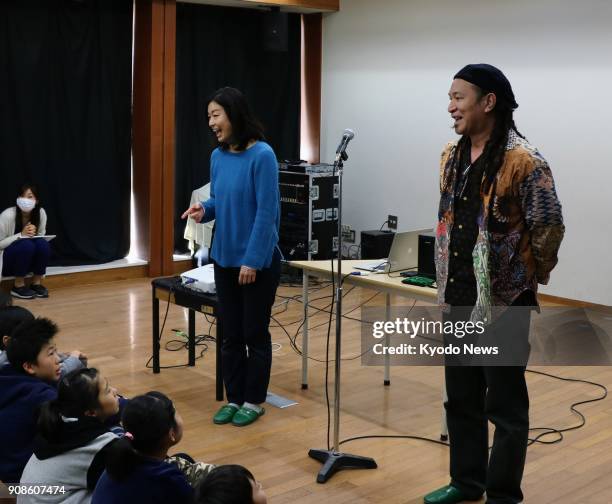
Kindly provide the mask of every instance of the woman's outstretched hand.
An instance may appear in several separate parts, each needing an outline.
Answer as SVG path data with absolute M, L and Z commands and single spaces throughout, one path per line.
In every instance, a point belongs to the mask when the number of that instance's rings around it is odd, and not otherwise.
M 200 203 L 195 203 L 188 208 L 181 216 L 182 220 L 188 217 L 194 218 L 195 222 L 200 223 L 204 217 L 205 211 Z

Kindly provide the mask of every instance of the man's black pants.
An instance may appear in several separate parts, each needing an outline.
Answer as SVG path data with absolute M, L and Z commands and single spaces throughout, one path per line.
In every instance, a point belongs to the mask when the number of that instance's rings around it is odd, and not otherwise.
M 487 491 L 487 504 L 517 503 L 523 500 L 521 485 L 526 456 L 529 426 L 529 399 L 525 376 L 525 366 L 447 366 L 445 368 L 445 377 L 448 400 L 445 404 L 450 444 L 450 466 L 451 484 L 461 490 L 467 497 L 476 499 Z M 519 345 L 528 345 L 530 310 L 521 310 L 519 316 L 511 310 L 497 322 L 507 328 L 503 332 L 506 337 L 510 336 Z M 490 456 L 488 446 L 488 420 L 495 426 L 495 431 Z M 459 309 L 460 316 L 452 313 L 444 320 L 464 319 Z
M 240 286 L 238 282 L 240 268 L 224 268 L 215 263 L 215 280 L 221 319 L 223 327 L 222 360 L 223 376 L 228 402 L 241 405 L 246 401 L 257 405 L 265 402 L 270 376 L 272 357 L 272 347 L 269 326 L 271 312 L 280 278 L 280 260 L 278 252 L 275 252 L 271 267 L 257 271 L 255 283 Z

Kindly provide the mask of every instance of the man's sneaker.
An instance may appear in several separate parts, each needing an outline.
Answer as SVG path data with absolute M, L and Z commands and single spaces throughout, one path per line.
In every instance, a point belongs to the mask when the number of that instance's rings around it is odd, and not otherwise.
M 23 299 L 34 299 L 37 295 L 35 291 L 26 286 L 18 287 L 14 286 L 11 291 L 11 295 L 18 298 Z
M 31 290 L 35 292 L 36 297 L 43 298 L 48 298 L 49 296 L 48 289 L 42 285 L 40 284 L 36 285 L 32 284 L 30 287 Z

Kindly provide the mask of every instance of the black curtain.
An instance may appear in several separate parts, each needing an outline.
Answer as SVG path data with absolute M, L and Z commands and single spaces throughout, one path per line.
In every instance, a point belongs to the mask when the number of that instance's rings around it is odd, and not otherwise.
M 299 159 L 300 124 L 301 19 L 299 14 L 285 14 L 237 8 L 227 8 L 178 3 L 177 8 L 176 83 L 175 248 L 179 252 L 187 251 L 187 244 L 183 237 L 185 223 L 179 217 L 189 204 L 191 192 L 210 181 L 209 159 L 215 143 L 208 127 L 206 107 L 208 98 L 218 87 L 229 86 L 240 89 L 246 96 L 265 129 L 266 139 L 280 159 Z
M 132 0 L 7 0 L 0 4 L 0 207 L 15 206 L 17 187 L 25 180 L 35 183 L 41 194 L 41 202 L 48 215 L 47 234 L 58 234 L 52 243 L 54 265 L 101 263 L 125 257 L 129 249 L 131 152 Z

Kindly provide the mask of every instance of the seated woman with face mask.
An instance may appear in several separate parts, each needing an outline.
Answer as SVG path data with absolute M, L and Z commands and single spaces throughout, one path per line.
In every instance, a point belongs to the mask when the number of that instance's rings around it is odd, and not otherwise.
M 45 274 L 50 254 L 49 243 L 44 239 L 38 237 L 45 235 L 47 219 L 46 213 L 40 205 L 40 201 L 37 190 L 34 186 L 27 184 L 21 187 L 16 200 L 16 206 L 7 208 L 0 215 L 0 272 L 2 277 L 15 276 L 15 281 L 11 293 L 15 298 L 30 299 L 37 297 L 48 298 L 48 291 L 41 283 L 42 279 Z M 32 283 L 28 288 L 25 284 L 25 278 L 29 273 L 33 274 Z

